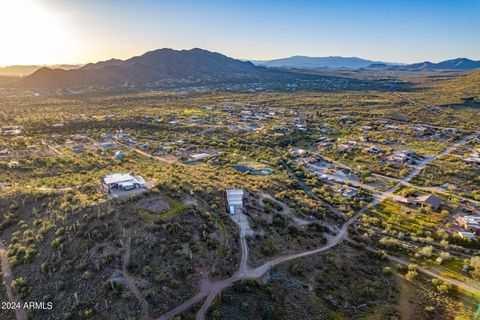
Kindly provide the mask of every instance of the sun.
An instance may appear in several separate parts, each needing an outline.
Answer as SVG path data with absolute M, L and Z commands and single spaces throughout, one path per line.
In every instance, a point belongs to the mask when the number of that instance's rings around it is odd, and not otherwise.
M 73 42 L 66 25 L 59 14 L 34 0 L 0 0 L 0 65 L 25 64 L 50 64 L 65 61 L 72 49 Z

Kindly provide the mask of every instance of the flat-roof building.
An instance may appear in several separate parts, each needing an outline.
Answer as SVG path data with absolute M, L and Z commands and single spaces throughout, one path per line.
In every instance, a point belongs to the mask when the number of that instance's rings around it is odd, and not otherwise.
M 113 189 L 119 189 L 117 190 L 127 191 L 135 189 L 142 189 L 146 188 L 145 180 L 140 176 L 136 176 L 129 173 L 113 173 L 105 176 L 101 178 L 104 188 L 109 192 Z
M 461 231 L 458 233 L 461 238 L 465 238 L 474 239 L 476 238 L 476 235 L 474 233 L 468 232 L 461 232 Z
M 242 210 L 243 206 L 243 201 L 244 191 L 241 189 L 227 189 L 226 192 L 227 201 L 227 205 L 229 213 L 233 215 L 234 214 L 236 213 L 236 210 Z
M 463 216 L 456 219 L 460 226 L 461 226 L 467 231 L 473 233 L 480 234 L 480 217 L 474 216 Z

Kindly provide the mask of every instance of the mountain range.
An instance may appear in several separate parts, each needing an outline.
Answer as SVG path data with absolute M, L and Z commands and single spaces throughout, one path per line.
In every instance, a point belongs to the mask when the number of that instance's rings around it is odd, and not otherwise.
M 182 84 L 220 84 L 237 83 L 276 82 L 296 80 L 318 79 L 323 76 L 300 72 L 291 69 L 319 69 L 326 68 L 333 69 L 421 71 L 446 70 L 453 70 L 462 71 L 480 68 L 480 62 L 464 58 L 460 58 L 436 63 L 427 62 L 405 65 L 400 65 L 351 57 L 309 57 L 299 56 L 262 62 L 256 61 L 252 62 L 234 59 L 221 54 L 197 48 L 189 50 L 176 50 L 164 48 L 152 51 L 125 60 L 113 59 L 87 64 L 83 66 L 69 65 L 59 65 L 54 68 L 31 66 L 14 66 L 1 69 L 11 72 L 33 72 L 10 86 L 33 88 L 67 88 L 93 86 L 113 87 L 124 86 L 146 87 Z
M 288 72 L 284 70 L 275 70 L 257 66 L 250 62 L 230 58 L 221 54 L 196 48 L 189 50 L 158 49 L 126 60 L 113 59 L 89 64 L 75 70 L 68 70 L 45 68 L 40 69 L 16 83 L 16 86 L 27 87 L 59 88 L 89 86 L 121 86 L 128 85 L 141 86 L 162 85 L 176 83 L 216 83 L 270 81 L 294 79 L 299 78 L 314 78 L 319 76 Z
M 17 65 L 2 67 L 0 67 L 0 76 L 18 77 L 27 76 L 44 67 L 63 69 L 66 70 L 77 69 L 81 67 L 81 65 L 61 64 L 54 65 L 43 66 L 39 65 Z
M 394 66 L 390 69 L 394 69 L 406 71 L 430 71 L 435 70 L 458 71 L 463 71 L 472 70 L 480 68 L 480 61 L 477 61 L 466 58 L 459 58 L 455 59 L 447 60 L 437 63 L 433 63 L 428 61 L 412 64 L 401 66 Z
M 312 69 L 320 69 L 324 68 L 339 69 L 353 69 L 364 68 L 374 64 L 396 65 L 395 64 L 369 60 L 356 57 L 343 57 L 339 56 L 321 57 L 297 56 L 292 56 L 292 57 L 270 60 L 252 60 L 253 63 L 260 66 L 280 68 L 289 68 Z
M 340 57 L 336 56 L 330 57 L 319 57 L 297 56 L 291 56 L 293 57 L 265 61 L 251 60 L 254 64 L 267 67 L 274 68 L 303 69 L 363 69 L 380 70 L 384 69 L 389 70 L 412 71 L 424 71 L 447 70 L 459 71 L 472 70 L 480 68 L 480 61 L 471 60 L 466 58 L 460 58 L 434 63 L 427 61 L 419 63 L 409 64 L 403 64 L 369 60 L 356 57 Z

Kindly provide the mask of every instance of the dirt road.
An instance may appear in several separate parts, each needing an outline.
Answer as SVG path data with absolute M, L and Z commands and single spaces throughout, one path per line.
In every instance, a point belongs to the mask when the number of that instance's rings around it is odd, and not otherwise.
M 185 311 L 200 301 L 206 299 L 197 313 L 196 320 L 203 320 L 206 313 L 217 295 L 236 282 L 241 280 L 256 279 L 260 278 L 273 267 L 279 264 L 295 259 L 326 251 L 342 242 L 346 237 L 348 233 L 348 229 L 369 207 L 364 207 L 345 223 L 334 238 L 326 245 L 316 249 L 295 254 L 291 254 L 279 257 L 251 270 L 247 265 L 240 267 L 236 273 L 229 278 L 223 280 L 215 281 L 208 279 L 204 279 L 201 283 L 199 292 L 194 296 L 179 306 L 160 317 L 156 320 L 167 320 Z
M 122 258 L 122 273 L 125 280 L 126 284 L 129 289 L 137 299 L 140 305 L 141 310 L 140 317 L 142 319 L 148 319 L 149 307 L 147 302 L 144 296 L 136 286 L 135 279 L 130 276 L 127 269 L 130 260 L 130 256 L 131 252 L 130 245 L 131 238 L 129 236 L 122 240 L 122 247 L 124 248 L 124 252 Z
M 0 239 L 0 253 L 1 265 L 3 276 L 4 284 L 6 288 L 7 295 L 10 302 L 19 303 L 22 305 L 22 301 L 16 296 L 12 288 L 12 282 L 14 279 L 10 266 L 8 259 L 8 253 L 2 241 Z M 15 316 L 17 320 L 26 320 L 27 318 L 25 312 L 22 308 L 15 308 Z
M 436 278 L 446 282 L 448 282 L 462 289 L 476 294 L 480 294 L 480 287 L 474 284 L 470 284 L 465 282 L 459 281 L 459 280 L 443 276 L 436 272 L 422 267 L 417 265 L 417 271 L 418 271 L 434 278 Z M 392 261 L 404 265 L 409 265 L 413 263 L 402 258 L 397 257 L 389 255 L 387 255 L 387 258 Z

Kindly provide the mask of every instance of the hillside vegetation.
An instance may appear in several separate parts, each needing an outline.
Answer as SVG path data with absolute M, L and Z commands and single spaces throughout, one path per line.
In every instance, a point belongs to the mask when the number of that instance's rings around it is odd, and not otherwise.
M 436 82 L 423 88 L 420 92 L 408 93 L 412 97 L 427 104 L 437 106 L 453 104 L 463 104 L 465 98 L 473 98 L 478 102 L 480 102 L 480 70 L 472 73 L 452 79 Z

